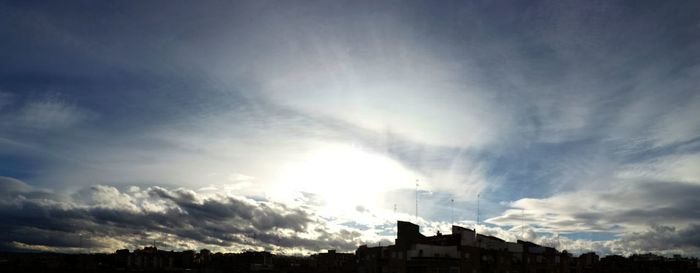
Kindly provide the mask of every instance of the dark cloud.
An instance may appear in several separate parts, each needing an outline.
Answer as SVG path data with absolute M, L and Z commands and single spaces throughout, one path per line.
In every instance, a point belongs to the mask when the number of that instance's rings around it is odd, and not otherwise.
M 19 180 L 4 177 L 0 182 L 1 194 L 7 196 L 0 203 L 0 218 L 2 218 L 0 240 L 6 248 L 12 248 L 18 244 L 51 247 L 65 251 L 72 248 L 85 247 L 104 250 L 126 246 L 138 246 L 144 243 L 143 239 L 153 233 L 178 238 L 165 245 L 177 247 L 177 240 L 188 240 L 200 245 L 213 245 L 231 248 L 235 246 L 271 246 L 313 250 L 328 249 L 339 249 L 350 250 L 355 248 L 361 234 L 349 231 L 329 232 L 320 227 L 316 229 L 316 238 L 306 238 L 300 235 L 308 231 L 314 223 L 310 212 L 278 203 L 222 195 L 204 196 L 187 189 L 168 189 L 160 187 L 152 187 L 138 192 L 122 192 L 113 187 L 99 185 L 80 190 L 68 198 L 53 194 L 44 194 L 37 198 L 32 197 L 33 191 Z
M 572 233 L 607 232 L 614 234 L 617 239 L 601 242 L 590 242 L 587 246 L 606 253 L 628 254 L 651 251 L 669 254 L 674 252 L 695 255 L 700 254 L 700 238 L 697 234 L 700 224 L 700 210 L 697 206 L 700 202 L 700 185 L 694 183 L 648 180 L 646 181 L 618 181 L 607 188 L 598 190 L 566 194 L 542 199 L 523 199 L 513 203 L 518 209 L 487 220 L 490 223 L 515 226 L 521 223 L 536 227 L 540 232 Z M 527 211 L 524 220 L 521 216 L 520 207 Z
M 680 228 L 659 224 L 652 224 L 646 231 L 627 234 L 617 240 L 615 245 L 620 248 L 624 248 L 632 252 L 642 250 L 642 251 L 665 252 L 669 253 L 678 252 L 685 252 L 685 254 L 697 255 L 700 251 L 700 224 L 693 224 L 684 228 Z
M 198 4 L 151 2 L 0 3 L 0 118 L 0 174 L 25 179 L 52 189 L 85 188 L 69 196 L 61 196 L 0 176 L 0 212 L 3 241 L 75 248 L 75 233 L 87 234 L 79 239 L 96 247 L 134 243 L 155 233 L 170 234 L 178 239 L 163 238 L 165 245 L 187 245 L 187 240 L 222 246 L 256 243 L 299 248 L 349 247 L 358 234 L 325 231 L 311 211 L 329 201 L 317 193 L 302 193 L 299 207 L 237 196 L 207 195 L 177 186 L 200 187 L 199 183 L 225 183 L 225 178 L 201 178 L 201 174 L 235 171 L 259 179 L 261 192 L 279 185 L 262 185 L 280 174 L 280 167 L 324 142 L 357 143 L 395 161 L 424 180 L 432 194 L 421 198 L 427 220 L 448 219 L 448 210 L 435 204 L 455 197 L 458 207 L 472 208 L 479 192 L 485 218 L 501 214 L 510 200 L 529 200 L 526 222 L 540 222 L 538 228 L 564 231 L 593 229 L 626 234 L 620 227 L 638 231 L 656 222 L 675 230 L 659 229 L 661 233 L 675 234 L 700 220 L 698 175 L 682 168 L 683 176 L 661 181 L 630 183 L 617 181 L 619 170 L 627 165 L 679 154 L 698 154 L 700 134 L 699 18 L 700 2 L 556 1 L 529 4 L 487 1 L 455 2 L 402 2 L 399 9 L 391 2 L 331 2 L 314 5 L 236 1 Z M 412 208 L 413 183 L 384 195 L 400 208 Z M 107 184 L 174 185 L 126 192 L 110 186 L 89 186 L 97 179 Z M 521 223 L 518 212 L 506 212 L 492 222 Z M 357 211 L 380 215 L 390 204 L 383 207 L 354 207 Z M 640 176 L 676 167 L 670 165 L 647 169 Z M 698 165 L 697 161 L 686 164 L 688 170 Z

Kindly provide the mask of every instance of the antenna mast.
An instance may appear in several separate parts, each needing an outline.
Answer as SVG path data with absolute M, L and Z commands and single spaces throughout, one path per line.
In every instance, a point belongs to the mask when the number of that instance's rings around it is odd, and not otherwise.
M 452 224 L 453 226 L 455 221 L 454 212 L 454 199 L 451 199 L 451 218 Z
M 474 230 L 475 238 L 475 242 L 476 240 L 478 244 L 478 235 L 477 231 L 479 222 L 479 209 L 480 193 L 478 193 L 477 196 L 477 213 L 476 217 L 477 219 Z
M 418 222 L 418 189 L 419 185 L 418 181 L 420 180 L 416 179 L 416 184 L 415 201 L 415 219 L 416 225 Z
M 397 205 L 398 204 L 394 203 L 393 208 L 393 215 L 390 217 L 394 218 L 395 217 L 394 221 L 395 219 L 395 221 L 399 220 L 399 218 L 397 214 Z
M 480 193 L 478 193 L 477 196 L 477 220 L 475 228 L 475 232 L 478 227 L 479 221 L 479 216 L 480 218 L 479 211 Z

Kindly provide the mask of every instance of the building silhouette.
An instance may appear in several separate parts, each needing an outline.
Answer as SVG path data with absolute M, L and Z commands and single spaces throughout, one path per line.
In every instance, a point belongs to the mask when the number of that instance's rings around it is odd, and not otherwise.
M 478 234 L 474 230 L 458 226 L 452 226 L 452 234 L 446 235 L 425 236 L 419 232 L 419 226 L 409 222 L 397 221 L 397 235 L 394 245 L 369 247 L 364 245 L 356 249 L 357 273 L 525 273 L 572 273 L 607 272 L 700 272 L 700 264 L 697 259 L 679 259 L 677 263 L 655 255 L 626 258 L 622 257 L 606 259 L 601 263 L 598 255 L 592 252 L 575 257 L 565 251 L 561 252 L 551 247 L 542 246 L 526 241 L 508 242 L 496 237 Z M 648 261 L 648 265 L 658 261 L 657 271 L 643 271 L 638 261 Z
M 111 254 L 10 253 L 0 251 L 0 272 L 200 272 L 207 273 L 230 272 L 241 273 L 264 272 L 293 273 L 484 273 L 700 273 L 700 263 L 697 258 L 685 258 L 677 255 L 672 258 L 651 254 L 633 255 L 629 257 L 614 255 L 601 258 L 594 252 L 585 253 L 575 257 L 567 252 L 525 241 L 508 242 L 496 237 L 478 234 L 474 230 L 458 226 L 452 226 L 451 234 L 437 234 L 433 236 L 426 236 L 420 233 L 419 226 L 410 222 L 398 221 L 396 238 L 393 245 L 371 247 L 363 244 L 353 253 L 340 253 L 332 250 L 307 256 L 291 256 L 277 255 L 264 251 L 248 251 L 240 253 L 213 253 L 205 248 L 199 251 L 187 250 L 178 252 L 161 250 L 154 245 L 135 250 L 121 249 Z

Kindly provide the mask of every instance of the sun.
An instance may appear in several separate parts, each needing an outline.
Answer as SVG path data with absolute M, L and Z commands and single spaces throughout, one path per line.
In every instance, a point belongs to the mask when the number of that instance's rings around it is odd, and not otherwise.
M 324 144 L 306 154 L 300 162 L 289 163 L 284 167 L 279 181 L 280 189 L 287 195 L 301 192 L 310 193 L 318 198 L 319 213 L 334 216 L 351 213 L 357 210 L 359 206 L 366 208 L 376 208 L 387 204 L 387 193 L 399 189 L 410 187 L 415 179 L 416 174 L 402 166 L 399 162 L 379 153 L 367 151 L 355 145 L 343 144 Z

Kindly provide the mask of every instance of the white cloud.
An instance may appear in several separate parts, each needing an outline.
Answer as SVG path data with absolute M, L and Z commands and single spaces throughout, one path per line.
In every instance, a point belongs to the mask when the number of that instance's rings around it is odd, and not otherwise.
M 700 95 L 684 98 L 684 101 L 679 103 L 681 105 L 674 105 L 670 107 L 669 111 L 663 114 L 653 130 L 657 146 L 662 146 L 670 144 L 674 144 L 687 141 L 697 141 L 700 136 Z
M 700 184 L 700 168 L 696 167 L 700 165 L 700 154 L 674 154 L 670 155 L 658 157 L 643 162 L 626 165 L 621 168 L 616 175 L 620 178 L 625 179 L 649 180 L 664 181 L 682 182 Z

